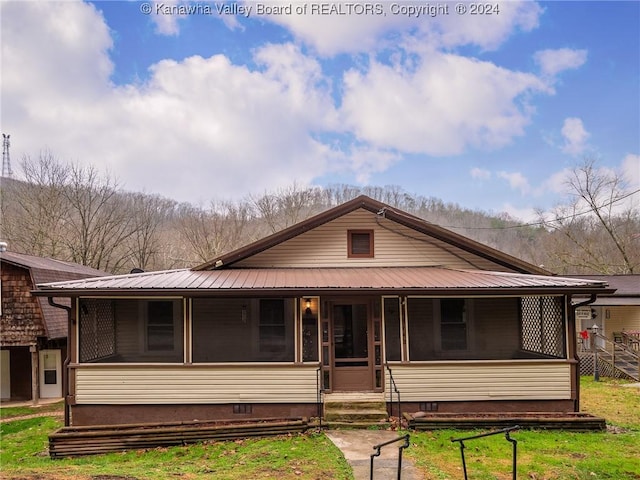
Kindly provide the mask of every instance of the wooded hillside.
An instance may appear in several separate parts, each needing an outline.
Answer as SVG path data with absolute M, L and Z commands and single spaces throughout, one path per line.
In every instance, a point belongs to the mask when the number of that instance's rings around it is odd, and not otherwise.
M 114 178 L 99 172 L 96 168 L 62 163 L 50 155 L 42 155 L 37 160 L 23 159 L 24 181 L 3 178 L 0 193 L 2 224 L 0 240 L 7 242 L 11 251 L 67 260 L 114 273 L 123 273 L 135 268 L 150 270 L 190 267 L 268 235 L 320 212 L 363 194 L 400 209 L 559 274 L 618 273 L 636 273 L 640 267 L 640 212 L 638 208 L 615 208 L 619 201 L 633 194 L 621 182 L 607 182 L 589 161 L 575 169 L 574 197 L 550 214 L 540 214 L 540 222 L 524 226 L 506 215 L 466 209 L 440 199 L 412 194 L 397 186 L 367 186 L 335 185 L 327 187 L 304 188 L 296 185 L 258 196 L 250 195 L 239 201 L 216 200 L 207 205 L 180 203 L 157 195 L 123 191 Z M 594 184 L 601 190 L 593 192 Z

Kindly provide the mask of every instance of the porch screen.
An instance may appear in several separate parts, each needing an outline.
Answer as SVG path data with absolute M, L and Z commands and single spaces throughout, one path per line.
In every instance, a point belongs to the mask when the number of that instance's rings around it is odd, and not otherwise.
M 520 299 L 521 321 L 521 347 L 524 352 L 556 358 L 565 358 L 566 354 L 565 343 L 565 330 L 563 297 L 524 297 Z
M 86 299 L 81 299 L 80 304 L 79 327 L 80 334 L 79 339 L 79 358 L 80 362 L 94 362 L 109 358 L 114 356 L 116 352 L 116 338 L 114 308 L 113 301 L 108 300 Z
M 400 315 L 400 303 L 399 298 L 395 297 L 393 298 L 384 298 L 383 300 L 385 335 L 385 345 L 386 361 L 401 361 L 401 338 Z
M 183 323 L 182 300 L 172 299 L 81 299 L 79 319 L 79 362 L 126 363 L 144 363 L 148 362 L 183 363 Z
M 192 358 L 195 363 L 214 362 L 218 363 L 233 362 L 294 362 L 294 317 L 294 299 L 288 298 L 250 299 L 214 299 L 198 298 L 193 300 L 192 324 L 193 332 L 193 345 Z
M 455 360 L 502 360 L 522 358 L 531 358 L 531 353 L 527 352 L 523 354 L 520 344 L 519 326 L 520 320 L 519 298 L 512 297 L 498 298 L 431 298 L 409 297 L 407 301 L 409 361 Z

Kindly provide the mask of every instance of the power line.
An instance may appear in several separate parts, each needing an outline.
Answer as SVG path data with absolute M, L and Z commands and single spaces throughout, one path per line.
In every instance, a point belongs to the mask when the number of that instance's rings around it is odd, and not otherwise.
M 588 214 L 593 212 L 598 209 L 610 206 L 635 194 L 640 193 L 640 188 L 634 191 L 617 198 L 596 208 L 591 208 L 587 210 L 562 217 L 556 218 L 549 221 L 541 221 L 522 224 L 499 227 L 476 227 L 452 226 L 439 225 L 444 228 L 455 229 L 478 230 L 504 230 L 529 227 L 543 226 L 552 222 L 556 222 Z

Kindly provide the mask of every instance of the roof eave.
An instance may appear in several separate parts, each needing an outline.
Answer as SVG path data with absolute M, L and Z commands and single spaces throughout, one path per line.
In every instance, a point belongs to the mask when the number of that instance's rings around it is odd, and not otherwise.
M 329 287 L 313 288 L 270 288 L 258 289 L 254 288 L 238 289 L 92 289 L 42 289 L 31 291 L 35 296 L 54 297 L 204 297 L 244 297 L 306 295 L 396 295 L 400 292 L 404 295 L 465 296 L 503 296 L 560 295 L 604 295 L 612 293 L 613 289 L 589 286 L 591 287 L 525 287 L 451 288 L 422 288 L 418 287 L 392 288 L 333 288 Z

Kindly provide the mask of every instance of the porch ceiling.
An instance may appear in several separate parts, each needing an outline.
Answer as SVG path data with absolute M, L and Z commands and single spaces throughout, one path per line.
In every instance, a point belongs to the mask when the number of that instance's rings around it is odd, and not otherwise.
M 472 270 L 458 270 L 436 267 L 351 267 L 347 268 L 301 268 L 229 269 L 198 271 L 185 269 L 103 277 L 38 285 L 37 295 L 52 296 L 170 294 L 219 294 L 303 292 L 366 292 L 454 294 L 458 293 L 482 295 L 492 293 L 500 294 L 551 293 L 612 293 L 605 282 L 575 278 Z

